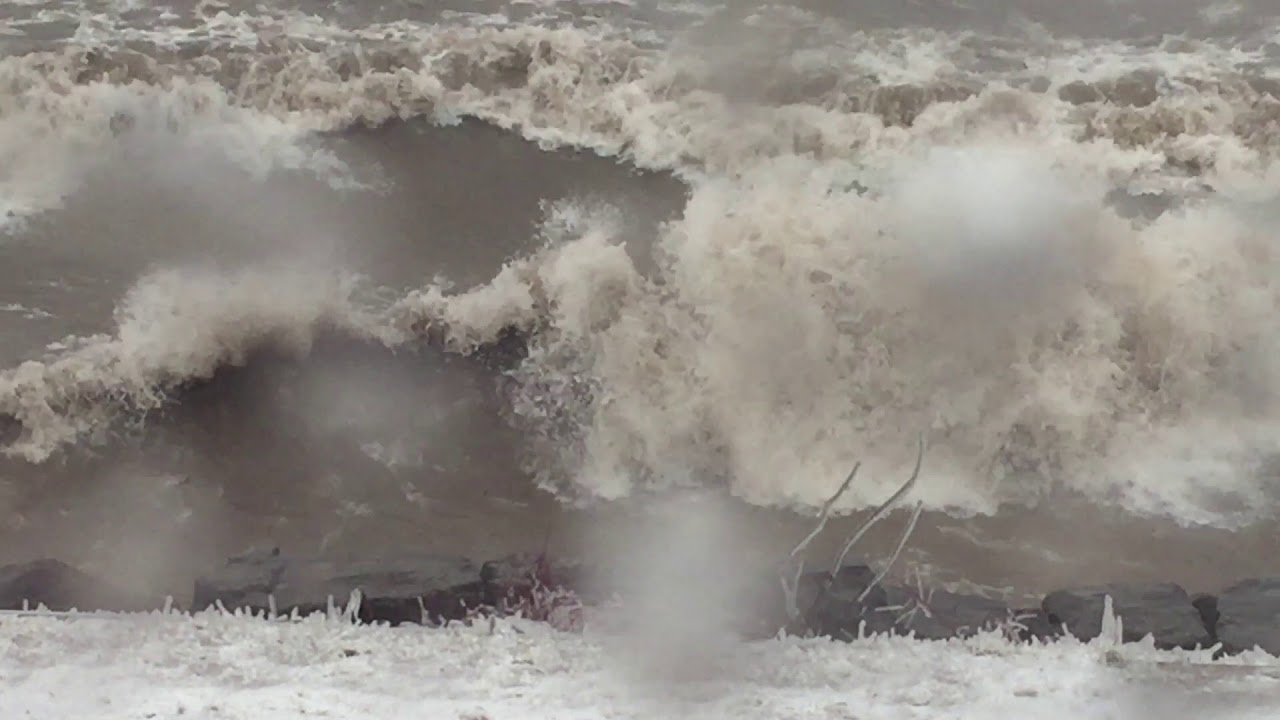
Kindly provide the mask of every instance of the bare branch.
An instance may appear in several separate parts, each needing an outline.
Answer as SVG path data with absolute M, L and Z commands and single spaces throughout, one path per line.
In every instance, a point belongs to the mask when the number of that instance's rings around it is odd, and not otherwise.
M 835 576 L 843 566 L 848 553 L 874 524 L 885 517 L 895 504 L 914 487 L 921 469 L 925 446 L 924 437 L 921 433 L 918 442 L 918 452 L 914 469 L 908 480 L 887 500 L 880 506 L 876 510 L 870 517 L 845 543 L 832 566 L 831 575 Z
M 816 527 L 790 552 L 789 559 L 795 559 L 823 530 L 829 519 L 830 513 L 834 505 L 850 486 L 860 468 L 861 462 L 857 462 L 845 480 L 834 494 L 824 503 Z
M 867 596 L 885 577 L 903 550 L 909 538 L 912 534 L 923 511 L 923 502 L 917 502 L 910 520 L 893 554 L 870 584 L 865 588 L 858 598 L 859 603 L 863 602 Z
M 784 596 L 785 607 L 788 618 L 793 621 L 800 617 L 797 602 L 798 586 L 804 567 L 803 559 L 797 562 L 793 573 L 787 573 L 789 567 L 821 532 L 828 522 L 832 508 L 849 488 L 859 469 L 861 463 L 857 462 L 844 481 L 830 498 L 823 505 L 817 523 L 811 532 L 794 547 L 783 566 L 780 581 Z
M 797 567 L 793 577 L 788 578 L 786 574 L 781 574 L 779 577 L 784 598 L 784 605 L 786 614 L 789 621 L 794 621 L 798 619 L 800 614 L 797 603 L 797 597 L 799 581 L 803 568 L 802 561 Z
M 789 622 L 796 622 L 802 617 L 798 605 L 799 584 L 804 570 L 803 553 L 824 529 L 828 522 L 834 506 L 850 487 L 860 468 L 861 462 L 855 464 L 850 473 L 836 491 L 823 505 L 814 528 L 792 550 L 783 564 L 779 578 L 784 597 L 785 611 Z M 837 575 L 849 552 L 874 524 L 885 517 L 888 513 L 916 484 L 922 465 L 925 446 L 923 433 L 918 440 L 918 451 L 915 466 L 908 480 L 887 500 L 875 510 L 869 518 L 844 544 L 828 577 L 833 578 Z M 914 513 L 895 551 L 882 570 L 864 590 L 858 598 L 859 603 L 882 581 L 898 558 L 915 528 L 923 509 L 923 503 L 917 503 Z

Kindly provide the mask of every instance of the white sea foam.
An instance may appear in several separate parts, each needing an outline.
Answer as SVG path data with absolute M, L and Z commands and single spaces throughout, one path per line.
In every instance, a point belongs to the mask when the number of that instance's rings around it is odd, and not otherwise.
M 203 377 L 270 337 L 305 338 L 325 324 L 395 343 L 425 323 L 448 328 L 448 340 L 462 351 L 492 339 L 508 324 L 538 329 L 512 402 L 531 436 L 544 439 L 532 464 L 542 485 L 570 495 L 607 498 L 676 485 L 723 484 L 759 504 L 818 504 L 856 458 L 866 461 L 868 479 L 846 497 L 858 506 L 881 501 L 910 460 L 915 434 L 928 433 L 931 449 L 921 494 L 930 507 L 980 512 L 1065 491 L 1196 522 L 1229 523 L 1272 511 L 1279 495 L 1258 470 L 1279 450 L 1276 361 L 1275 221 L 1256 211 L 1276 195 L 1277 103 L 1264 49 L 1188 40 L 1140 47 L 1045 40 L 1019 66 L 977 58 L 972 37 L 918 32 L 858 33 L 830 46 L 776 47 L 774 69 L 732 73 L 743 47 L 772 36 L 748 33 L 711 47 L 695 36 L 666 50 L 606 28 L 384 26 L 345 30 L 310 17 L 218 15 L 223 34 L 130 31 L 161 48 L 211 42 L 218 50 L 195 62 L 75 47 L 0 60 L 0 93 L 13 109 L 0 118 L 0 204 L 35 212 L 56 207 L 99 155 L 114 148 L 113 122 L 194 135 L 252 168 L 291 167 L 334 173 L 334 164 L 307 144 L 314 132 L 409 117 L 485 119 L 550 147 L 574 146 L 677 172 L 691 184 L 684 215 L 661 231 L 655 272 L 636 269 L 609 218 L 564 206 L 548 221 L 546 249 L 513 262 L 487 284 L 460 293 L 429 285 L 374 313 L 359 308 L 336 286 L 234 275 L 198 278 L 195 306 L 189 277 L 150 276 L 124 301 L 118 332 L 0 376 L 0 407 L 27 431 L 9 450 L 38 460 L 103 420 L 105 406 L 153 404 L 184 379 Z M 1116 189 L 1169 197 L 1173 208 L 1154 221 L 1131 221 L 1105 200 Z

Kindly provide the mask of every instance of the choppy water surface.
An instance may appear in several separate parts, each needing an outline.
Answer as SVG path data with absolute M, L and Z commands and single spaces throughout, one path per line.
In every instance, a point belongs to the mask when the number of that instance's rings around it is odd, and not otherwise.
M 865 468 L 842 505 L 852 516 L 885 498 L 908 472 L 919 432 L 930 446 L 918 494 L 928 510 L 908 565 L 988 585 L 1024 589 L 1121 577 L 1170 578 L 1205 590 L 1241 575 L 1274 571 L 1280 498 L 1279 287 L 1280 14 L 1266 2 L 931 2 L 658 3 L 650 2 L 236 3 L 18 2 L 0 11 L 0 425 L 0 552 L 6 560 L 54 554 L 162 589 L 180 588 L 205 563 L 250 545 L 372 556 L 409 544 L 481 555 L 551 542 L 572 551 L 650 498 L 690 489 L 729 496 L 746 552 L 781 552 L 855 461 Z M 887 526 L 868 549 L 887 552 L 895 539 Z

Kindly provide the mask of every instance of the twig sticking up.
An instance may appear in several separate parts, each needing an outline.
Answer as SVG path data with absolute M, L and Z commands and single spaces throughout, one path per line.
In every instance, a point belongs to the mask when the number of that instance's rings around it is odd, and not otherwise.
M 860 468 L 861 463 L 857 461 L 844 481 L 836 491 L 823 505 L 816 525 L 812 531 L 793 548 L 783 569 L 783 575 L 780 577 L 788 618 L 793 621 L 799 617 L 799 611 L 796 605 L 796 597 L 800 578 L 803 573 L 804 563 L 802 558 L 797 562 L 793 573 L 789 577 L 786 571 L 788 565 L 796 560 L 807 547 L 823 530 L 829 519 L 831 511 L 835 504 L 850 486 Z
M 850 473 L 835 493 L 826 502 L 822 507 L 818 522 L 814 529 L 790 552 L 789 559 L 794 560 L 823 530 L 829 519 L 830 513 L 834 505 L 850 486 L 860 468 L 860 461 L 853 466 Z
M 860 461 L 854 467 L 835 493 L 824 503 L 814 529 L 793 548 L 783 566 L 779 579 L 784 595 L 785 609 L 789 622 L 800 620 L 800 612 L 797 603 L 798 588 L 804 569 L 803 552 L 825 527 L 834 506 L 850 487 L 860 467 Z M 923 434 L 918 440 L 918 453 L 914 469 L 910 477 L 889 499 L 879 506 L 867 521 L 846 541 L 828 576 L 829 581 L 837 575 L 849 552 L 873 525 L 887 515 L 894 505 L 914 487 L 921 469 L 925 447 Z M 918 502 L 910 521 L 894 553 L 882 570 L 859 596 L 858 601 L 862 602 L 873 588 L 881 582 L 901 553 L 916 526 L 923 509 L 923 503 Z
M 921 469 L 925 446 L 923 433 L 919 438 L 917 458 L 913 472 L 907 481 L 887 500 L 880 506 L 876 510 L 864 524 L 847 540 L 832 566 L 831 575 L 835 576 L 843 566 L 848 553 L 874 524 L 885 517 L 895 504 L 912 489 L 917 481 Z M 914 529 L 914 519 L 907 533 Z M 905 543 L 905 536 L 901 542 Z
M 923 502 L 917 502 L 910 520 L 893 554 L 873 580 L 862 592 L 857 599 L 859 603 L 863 602 L 873 588 L 880 584 L 900 555 L 916 526 L 923 509 Z

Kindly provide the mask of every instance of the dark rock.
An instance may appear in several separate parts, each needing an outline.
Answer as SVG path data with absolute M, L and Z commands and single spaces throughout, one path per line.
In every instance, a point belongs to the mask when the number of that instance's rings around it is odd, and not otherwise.
M 27 603 L 31 609 L 43 604 L 50 610 L 63 611 L 67 610 L 129 612 L 156 609 L 160 603 L 149 602 L 113 586 L 107 582 L 57 560 L 43 559 L 0 567 L 0 609 L 19 610 Z
M 1225 651 L 1235 653 L 1258 647 L 1273 655 L 1280 655 L 1280 578 L 1245 580 L 1233 586 L 1218 596 L 1217 608 L 1219 615 L 1217 626 L 1217 636 Z
M 594 602 L 605 599 L 605 589 L 597 574 L 582 564 L 559 561 L 535 554 L 515 554 L 484 563 L 479 571 L 485 604 L 497 607 L 513 594 L 521 594 L 529 592 L 535 583 L 546 590 L 564 590 L 572 592 L 585 602 Z
M 1036 641 L 1045 642 L 1056 640 L 1064 635 L 1062 625 L 1054 622 L 1043 608 L 1024 608 L 1013 611 L 1013 618 L 1022 627 L 1017 635 L 1020 640 L 1024 642 Z
M 850 640 L 858 638 L 860 628 L 865 621 L 865 634 L 886 633 L 892 626 L 892 617 L 887 613 L 875 612 L 889 603 L 885 587 L 875 586 L 862 601 L 858 599 L 875 578 L 875 572 L 865 565 L 846 565 L 833 576 L 827 572 L 807 573 L 801 576 L 796 600 L 806 631 L 837 639 Z
M 1218 598 L 1208 594 L 1199 594 L 1193 598 L 1192 603 L 1199 613 L 1202 623 L 1215 643 L 1217 642 L 1217 630 L 1220 614 L 1218 607 Z
M 218 571 L 197 581 L 193 605 L 195 610 L 203 610 L 220 601 L 228 611 L 239 608 L 267 612 L 273 599 L 277 613 L 286 614 L 295 611 L 303 615 L 327 609 L 331 598 L 336 607 L 346 605 L 355 589 L 361 591 L 361 599 L 358 617 L 362 622 L 386 622 L 392 624 L 423 621 L 435 623 L 461 619 L 484 603 L 479 569 L 468 559 L 448 556 L 426 556 L 344 563 L 312 559 L 295 559 L 272 554 L 257 554 L 233 559 Z
M 948 592 L 944 590 L 925 590 L 922 598 L 918 588 L 886 587 L 887 604 L 875 611 L 891 622 L 890 629 L 895 634 L 913 633 L 916 638 L 931 640 L 970 636 L 982 631 L 999 628 L 1012 620 L 1010 608 L 1003 602 L 982 596 Z
M 1213 639 L 1187 593 L 1178 585 L 1168 583 L 1149 585 L 1124 585 L 1118 584 L 1057 591 L 1047 596 L 1041 605 L 1052 624 L 1065 626 L 1065 630 L 1081 640 L 1092 640 L 1100 635 L 1105 595 L 1111 595 L 1115 613 L 1123 622 L 1123 642 L 1136 642 L 1149 634 L 1153 636 L 1157 647 L 1168 649 L 1177 647 L 1189 649 L 1213 645 Z
M 579 632 L 585 627 L 585 605 L 598 603 L 606 597 L 598 578 L 583 565 L 552 560 L 545 555 L 514 555 L 485 563 L 480 570 L 482 596 L 486 612 L 501 616 L 514 615 L 549 624 L 560 631 Z
M 300 567 L 297 573 L 286 573 L 279 588 L 287 603 L 306 609 L 305 602 L 319 600 L 324 603 L 331 594 L 337 603 L 343 602 L 358 588 L 362 595 L 359 617 L 362 622 L 387 622 L 393 624 L 422 621 L 424 610 L 427 622 L 435 624 L 466 617 L 468 612 L 483 605 L 478 569 L 470 560 L 454 557 L 423 557 L 392 561 L 379 561 L 341 565 L 319 563 Z M 322 605 L 312 605 L 313 610 L 321 609 Z

